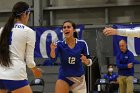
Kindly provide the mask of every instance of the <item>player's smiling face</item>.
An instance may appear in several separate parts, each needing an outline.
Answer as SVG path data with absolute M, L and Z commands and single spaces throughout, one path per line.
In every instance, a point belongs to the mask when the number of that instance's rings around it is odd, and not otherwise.
M 65 24 L 64 22 L 63 28 L 63 32 L 66 38 L 73 37 L 74 28 L 73 27 L 71 23 L 70 22 L 66 22 Z

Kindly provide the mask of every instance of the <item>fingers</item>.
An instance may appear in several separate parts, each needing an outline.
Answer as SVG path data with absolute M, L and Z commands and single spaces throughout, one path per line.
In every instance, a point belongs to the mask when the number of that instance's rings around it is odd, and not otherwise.
M 84 54 L 81 54 L 81 56 L 84 56 Z
M 52 42 L 51 44 L 52 46 L 56 46 L 55 42 Z
M 55 49 L 57 46 L 53 41 L 50 46 L 52 48 L 50 49 Z
M 39 68 L 33 67 L 35 68 L 31 68 L 32 71 L 35 77 L 38 78 L 42 76 L 41 70 Z
M 103 34 L 107 36 L 108 36 L 109 32 L 109 30 L 105 27 L 104 31 L 103 29 Z
M 36 72 L 35 73 L 35 77 L 38 78 L 42 76 L 42 73 L 40 72 L 42 72 L 40 68 L 37 68 Z
M 103 30 L 103 34 L 107 36 L 112 35 L 112 33 L 111 28 L 106 28 Z
M 133 67 L 133 63 L 129 63 L 128 66 L 128 68 L 132 68 Z
M 83 55 L 85 54 L 81 54 L 81 58 L 85 58 L 86 56 Z
M 81 54 L 81 58 L 79 58 L 83 61 L 85 61 L 87 59 L 85 55 L 83 54 Z
M 117 30 L 113 28 L 109 27 L 105 27 L 104 31 L 103 29 L 103 34 L 107 36 L 114 35 L 118 34 L 117 33 Z
M 42 73 L 46 72 L 42 69 L 40 68 L 36 68 L 40 71 L 42 72 L 40 73 Z

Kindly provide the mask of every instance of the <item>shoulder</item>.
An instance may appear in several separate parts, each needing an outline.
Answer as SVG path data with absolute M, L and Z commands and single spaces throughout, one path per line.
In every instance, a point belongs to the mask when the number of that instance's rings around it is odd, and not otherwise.
M 82 40 L 76 39 L 76 42 L 82 44 L 87 45 L 86 41 L 84 40 Z
M 33 32 L 36 32 L 34 30 L 29 27 L 25 25 L 23 26 L 25 26 L 25 30 Z
M 56 42 L 60 44 L 61 43 L 65 43 L 64 39 L 63 41 L 61 40 L 57 40 Z
M 84 40 L 76 39 L 77 42 L 86 43 L 86 41 Z
M 134 54 L 129 50 L 127 50 L 129 54 Z
M 108 77 L 108 74 L 104 74 L 103 76 L 104 78 Z
M 35 34 L 36 34 L 34 30 L 29 27 L 25 25 L 24 24 L 24 29 L 26 32 L 27 36 L 35 36 Z
M 116 56 L 117 57 L 118 57 L 123 53 L 119 52 L 118 52 Z
M 129 49 L 128 52 L 129 55 L 133 55 L 133 54 Z
M 33 30 L 29 27 L 23 24 L 19 23 L 20 24 L 16 23 L 14 26 L 14 28 L 26 31 L 34 32 L 34 30 Z
M 65 44 L 65 43 L 64 39 L 63 41 L 59 40 L 55 42 L 58 46 L 64 44 Z

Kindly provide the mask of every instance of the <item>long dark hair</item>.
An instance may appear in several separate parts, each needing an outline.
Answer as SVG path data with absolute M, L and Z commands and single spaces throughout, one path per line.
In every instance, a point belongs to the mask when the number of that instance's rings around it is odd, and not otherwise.
M 3 66 L 8 67 L 13 64 L 11 63 L 10 59 L 10 55 L 9 48 L 10 37 L 11 31 L 14 25 L 15 21 L 15 19 L 19 18 L 19 20 L 23 12 L 27 10 L 28 8 L 29 10 L 29 5 L 27 3 L 23 2 L 19 2 L 15 4 L 12 10 L 12 13 L 4 27 L 1 34 L 0 39 L 0 65 Z
M 65 22 L 64 20 L 63 25 L 68 22 L 68 23 L 72 23 L 71 24 L 74 30 L 75 29 L 76 30 L 76 24 L 73 22 L 69 20 L 66 21 Z M 75 31 L 73 34 L 74 37 L 77 38 L 78 38 L 78 34 L 77 31 Z

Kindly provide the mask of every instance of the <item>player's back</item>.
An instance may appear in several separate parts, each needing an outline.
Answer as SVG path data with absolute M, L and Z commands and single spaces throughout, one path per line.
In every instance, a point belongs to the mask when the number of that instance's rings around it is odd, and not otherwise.
M 24 60 L 24 56 L 26 51 L 26 49 L 27 35 L 29 34 L 28 31 L 31 31 L 29 30 L 31 29 L 26 26 L 22 24 L 15 24 L 12 30 L 10 40 L 10 51 L 12 55 L 11 58 L 13 59 L 17 58 L 15 59 L 19 58 L 20 60 Z
M 33 63 L 34 65 L 33 61 L 34 62 L 32 58 L 33 54 L 32 56 L 32 50 L 29 48 L 32 47 L 34 48 L 35 38 L 35 32 L 33 30 L 26 26 L 20 23 L 16 23 L 12 29 L 10 35 L 9 40 L 10 56 L 10 57 L 12 64 L 10 67 L 12 69 L 6 69 L 5 71 L 5 67 L 0 67 L 1 73 L 0 72 L 1 79 L 6 79 L 19 80 L 27 78 L 26 69 L 26 63 L 30 64 L 29 62 Z M 0 31 L 1 34 L 2 30 L 2 28 Z

